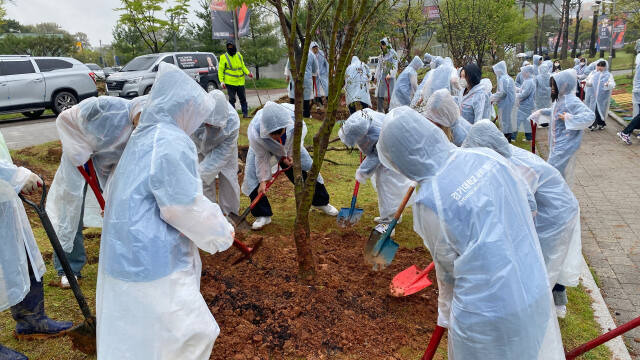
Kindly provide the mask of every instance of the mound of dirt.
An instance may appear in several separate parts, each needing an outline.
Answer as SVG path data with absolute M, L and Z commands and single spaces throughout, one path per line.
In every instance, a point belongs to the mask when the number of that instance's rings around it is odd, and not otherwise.
M 212 256 L 203 256 L 202 294 L 221 328 L 221 333 L 215 344 L 211 359 L 277 359 L 290 358 L 323 359 L 335 356 L 353 356 L 366 359 L 400 359 L 424 351 L 437 317 L 437 290 L 435 285 L 409 297 L 395 298 L 389 294 L 389 284 L 395 274 L 413 264 L 424 266 L 430 261 L 426 250 L 422 248 L 412 250 L 400 249 L 390 267 L 380 272 L 374 272 L 363 261 L 362 248 L 367 238 L 353 232 L 343 234 L 333 233 L 312 235 L 318 270 L 317 280 L 312 287 L 297 281 L 296 251 L 291 237 L 266 238 L 251 263 L 231 264 L 239 255 L 237 251 L 231 250 Z M 252 234 L 246 241 L 253 244 L 259 238 Z M 435 281 L 435 272 L 429 277 Z

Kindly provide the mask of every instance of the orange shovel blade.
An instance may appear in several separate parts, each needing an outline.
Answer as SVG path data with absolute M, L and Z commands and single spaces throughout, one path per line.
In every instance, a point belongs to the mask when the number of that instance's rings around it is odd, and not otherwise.
M 434 266 L 433 261 L 428 267 L 421 271 L 417 266 L 413 265 L 399 273 L 394 277 L 390 285 L 390 289 L 391 295 L 398 297 L 407 296 L 416 293 L 432 284 L 427 275 L 433 270 Z

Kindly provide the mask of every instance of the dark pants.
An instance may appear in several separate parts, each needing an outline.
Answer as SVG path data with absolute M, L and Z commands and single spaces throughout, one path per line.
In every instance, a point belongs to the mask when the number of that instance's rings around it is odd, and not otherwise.
M 369 105 L 361 101 L 357 101 L 348 105 L 348 107 L 350 114 L 352 114 L 356 112 L 356 104 L 359 103 L 362 110 L 363 109 L 369 108 Z
M 634 130 L 640 128 L 640 111 L 639 111 L 638 115 L 637 115 L 633 118 L 629 124 L 622 132 L 625 134 L 630 135 L 633 131 Z M 640 103 L 638 106 L 640 110 L 640 105 Z
M 303 117 L 308 118 L 310 118 L 311 114 L 311 100 L 303 100 Z M 289 102 L 290 104 L 294 104 L 295 103 L 295 99 L 291 98 L 289 98 Z
M 600 113 L 598 108 L 596 104 L 595 115 L 595 120 L 592 126 L 597 126 L 599 125 L 606 126 L 605 120 L 600 116 Z
M 229 99 L 229 103 L 235 108 L 236 98 L 236 94 L 240 101 L 242 112 L 244 117 L 247 117 L 248 113 L 248 107 L 246 99 L 245 88 L 244 86 L 240 86 L 226 85 Z
M 313 194 L 312 206 L 323 206 L 329 204 L 330 197 L 324 185 L 316 181 L 314 196 Z M 269 217 L 273 215 L 270 204 L 266 195 L 264 195 L 258 202 L 255 207 L 251 210 L 251 214 L 255 217 Z M 284 173 L 290 181 L 294 183 L 293 167 L 288 170 Z M 258 187 L 256 187 L 249 196 L 252 201 L 258 196 Z M 303 170 L 302 174 L 304 179 L 306 180 L 307 172 Z

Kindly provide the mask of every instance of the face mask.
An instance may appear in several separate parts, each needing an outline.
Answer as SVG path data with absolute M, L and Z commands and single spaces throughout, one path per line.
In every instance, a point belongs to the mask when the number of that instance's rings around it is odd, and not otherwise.
M 232 46 L 227 48 L 227 52 L 232 56 L 236 54 L 237 50 L 235 46 Z
M 554 65 L 556 68 L 560 66 L 560 64 L 559 63 L 555 63 Z
M 585 66 L 587 64 L 584 62 L 580 62 L 581 67 L 582 66 Z
M 465 78 L 460 78 L 458 81 L 458 83 L 461 89 L 463 89 L 467 88 L 467 82 Z

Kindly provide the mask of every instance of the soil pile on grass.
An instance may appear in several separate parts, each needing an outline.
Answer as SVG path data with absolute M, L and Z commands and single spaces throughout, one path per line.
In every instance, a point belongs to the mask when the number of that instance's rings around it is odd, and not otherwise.
M 343 355 L 369 359 L 410 358 L 425 349 L 437 318 L 437 290 L 435 285 L 409 297 L 395 298 L 389 295 L 389 284 L 395 274 L 413 264 L 423 267 L 430 261 L 426 249 L 400 249 L 390 267 L 380 272 L 373 272 L 363 259 L 362 250 L 366 237 L 352 232 L 311 235 L 318 269 L 317 281 L 312 287 L 297 281 L 296 249 L 290 236 L 266 238 L 250 264 L 246 262 L 235 266 L 230 265 L 240 254 L 233 249 L 213 256 L 203 256 L 202 294 L 221 328 L 221 334 L 216 342 L 211 359 L 271 359 L 296 358 L 317 359 Z M 251 234 L 245 241 L 253 244 L 259 236 Z M 435 281 L 435 272 L 429 277 Z

